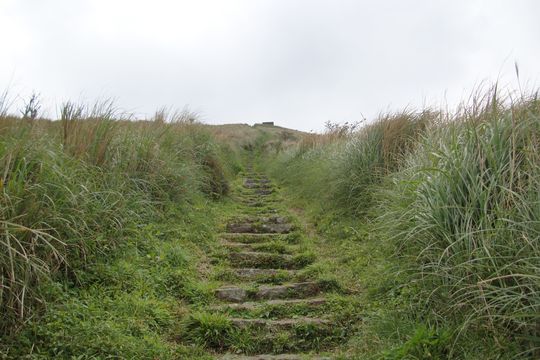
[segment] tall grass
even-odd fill
[[[521,356],[537,355],[540,348],[540,171],[540,102],[536,96],[500,97],[494,88],[451,113],[433,111],[405,112],[381,116],[377,120],[343,136],[333,134],[311,135],[297,147],[268,160],[273,173],[294,190],[292,192],[320,217],[334,216],[328,224],[337,224],[336,213],[350,221],[355,218],[360,227],[369,222],[373,239],[390,238],[396,249],[395,268],[407,268],[406,274],[394,272],[391,279],[381,282],[396,284],[391,294],[402,294],[394,303],[408,302],[411,318],[454,330],[452,340],[456,345],[475,339],[480,342],[488,339],[506,353]],[[459,346],[451,356],[459,357]]]
[[[277,155],[276,159],[269,159],[276,164],[275,175],[281,177],[286,182],[295,182],[295,174],[299,175],[296,181],[304,184],[298,188],[306,189],[305,197],[309,198],[311,194],[323,194],[327,205],[335,205],[336,210],[351,214],[361,214],[369,207],[373,191],[372,187],[380,184],[385,175],[395,171],[403,157],[413,150],[419,137],[423,133],[430,121],[438,117],[438,113],[432,111],[406,112],[382,115],[373,122],[361,127],[357,124],[348,124],[340,125],[328,123],[324,134],[306,134],[296,147]],[[291,167],[286,171],[282,171],[281,167]]]
[[[348,209],[356,213],[360,213],[371,204],[372,186],[379,184],[382,178],[396,169],[401,161],[414,147],[419,136],[424,130],[428,122],[434,119],[438,114],[428,111],[418,113],[408,112],[383,115],[374,122],[362,128],[347,140],[339,156],[337,172],[341,174],[336,189],[336,196],[341,204],[345,204]]]
[[[90,108],[83,105],[78,105],[74,103],[68,102],[62,105],[60,113],[60,119],[62,126],[62,146],[65,152],[74,157],[79,159],[83,159],[93,165],[100,166],[104,165],[106,160],[106,156],[110,153],[109,149],[113,140],[115,128],[118,124],[115,120],[120,118],[111,100],[106,100],[95,104]]]
[[[191,118],[187,121],[178,120],[174,122],[146,121],[132,122],[117,111],[112,102],[106,101],[90,106],[67,103],[60,108],[60,121],[35,120],[30,122],[7,115],[7,111],[0,116],[0,314],[0,333],[6,332],[35,314],[35,310],[44,307],[47,284],[54,278],[59,278],[71,285],[77,285],[79,270],[100,256],[111,256],[141,224],[163,216],[168,208],[190,203],[197,197],[220,197],[227,192],[226,172],[228,165],[218,152],[220,147],[203,127]]]
[[[422,139],[418,148],[407,160],[402,171],[394,176],[394,186],[384,207],[385,214],[381,223],[394,236],[403,254],[412,258],[414,264],[412,277],[420,292],[417,296],[428,304],[429,310],[442,319],[459,319],[461,332],[469,327],[488,330],[493,335],[506,334],[525,344],[524,349],[531,352],[540,345],[539,325],[540,321],[540,231],[540,158],[538,154],[540,130],[540,103],[535,99],[521,99],[506,106],[494,93],[457,115],[454,121],[435,128]]]

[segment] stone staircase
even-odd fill
[[[332,348],[345,339],[346,335],[342,326],[336,324],[332,315],[328,313],[327,284],[301,275],[302,270],[317,259],[313,254],[305,253],[299,241],[302,235],[293,218],[283,210],[278,210],[279,198],[276,189],[267,177],[251,171],[244,178],[242,189],[238,193],[238,214],[224,225],[225,230],[219,237],[221,249],[217,256],[227,267],[228,277],[214,292],[216,303],[209,305],[204,311],[225,315],[231,327],[240,334],[242,346],[225,346],[213,350],[216,359],[258,359],[262,360],[331,359],[320,354],[332,353]]]

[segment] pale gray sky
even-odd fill
[[[115,97],[120,108],[145,116],[162,106],[182,107],[187,104],[208,123],[276,121],[279,125],[304,130],[320,130],[326,120],[340,122],[374,118],[380,111],[447,103],[451,105],[467,95],[482,81],[494,81],[500,78],[503,85],[516,87],[514,61],[519,64],[522,81],[535,89],[540,79],[540,0],[380,0],[203,0],[181,1],[149,0],[0,0],[0,90],[9,86],[13,95],[26,96],[34,90],[41,93],[50,117],[56,116],[55,105],[67,99],[89,101],[101,97]]]

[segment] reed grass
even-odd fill
[[[106,100],[89,106],[68,102],[60,107],[59,121],[36,119],[28,120],[8,115],[7,109],[0,115],[0,314],[0,333],[6,333],[21,325],[46,305],[44,287],[54,279],[62,279],[76,286],[80,270],[97,258],[109,256],[125,243],[140,224],[162,217],[168,210],[191,202],[198,197],[221,197],[228,189],[226,174],[229,165],[222,162],[219,145],[215,144],[210,134],[192,117],[180,112],[173,116],[171,121],[132,121],[116,109],[112,101]],[[5,106],[7,98],[4,94],[0,106]],[[226,158],[233,164],[234,158]]]
[[[393,244],[395,254],[388,272],[378,279],[381,292],[373,307],[381,306],[381,297],[391,318],[415,319],[420,325],[429,324],[430,332],[444,334],[450,343],[438,356],[458,358],[466,353],[475,354],[474,348],[484,348],[518,358],[538,356],[540,347],[540,192],[540,102],[536,95],[502,96],[495,87],[483,93],[478,93],[452,113],[430,110],[387,114],[343,136],[332,133],[308,136],[297,147],[266,160],[271,172],[291,189],[300,204],[308,209],[329,234],[348,234],[330,229],[355,224],[360,234],[367,226],[371,235],[362,241],[378,241],[379,245]],[[400,348],[385,354],[401,354],[411,343],[406,343]],[[399,333],[398,328],[384,331]],[[413,341],[416,335],[410,334],[409,340]]]
[[[538,328],[540,321],[540,247],[538,243],[540,219],[538,190],[540,185],[540,159],[538,153],[540,129],[540,103],[534,98],[524,98],[508,103],[494,93],[459,113],[453,121],[433,129],[422,140],[418,148],[407,160],[401,171],[393,177],[395,186],[390,190],[390,196],[385,203],[381,224],[396,240],[401,254],[412,261],[411,280],[418,285],[418,298],[428,305],[429,311],[444,320],[454,319],[460,323],[459,331],[467,334],[467,328],[488,329],[494,338],[504,333],[521,343],[530,356],[540,347]]]

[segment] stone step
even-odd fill
[[[292,254],[293,250],[290,245],[282,242],[267,242],[253,243],[237,242],[225,240],[222,240],[220,244],[231,251],[259,251],[272,253],[285,254]]]
[[[241,188],[239,188],[240,193],[241,192],[250,193],[256,193],[256,190],[261,189],[265,189],[269,188],[277,191],[278,187],[270,182],[264,182],[262,183],[257,180],[254,182],[244,183]]]
[[[325,319],[317,318],[301,317],[303,318],[293,318],[276,320],[272,320],[257,318],[253,319],[239,318],[234,318],[230,319],[233,326],[240,328],[265,328],[271,330],[285,330],[294,328],[300,325],[328,326],[331,324],[331,321]]]
[[[263,302],[254,302],[234,303],[215,306],[211,309],[218,310],[250,311],[261,307],[276,306],[284,306],[305,305],[311,307],[315,307],[326,304],[327,300],[324,298],[320,297],[318,298],[294,299],[286,299],[270,300]]]
[[[245,204],[250,201],[260,201],[266,203],[274,203],[278,202],[278,198],[275,193],[271,190],[262,189],[244,189],[239,193],[238,193],[236,198],[241,204]],[[262,191],[263,193],[259,193]]]
[[[246,189],[250,190],[254,190],[254,193],[257,194],[257,191],[262,190],[271,190],[273,189],[272,185],[268,183],[263,184],[252,182],[254,183],[244,183],[243,186]]]
[[[319,294],[322,290],[318,282],[300,282],[281,285],[267,286],[259,286],[257,289],[249,291],[237,286],[227,286],[219,288],[215,291],[215,295],[218,299],[230,302],[241,303],[251,300],[267,300],[299,298],[305,298]]]
[[[219,237],[225,240],[230,240],[234,242],[251,243],[259,243],[271,241],[275,239],[279,239],[283,235],[275,233],[222,233]]]
[[[263,200],[259,199],[244,199],[239,201],[247,207],[254,208],[259,208],[267,206],[271,204],[274,204],[278,201],[275,199],[267,199]]]
[[[239,268],[237,269],[233,269],[232,271],[234,275],[242,280],[250,280],[255,281],[266,277],[268,278],[277,276],[281,274],[285,274],[289,278],[296,275],[297,271],[293,270],[275,269],[270,269],[248,268]]]
[[[245,179],[253,179],[257,180],[264,179],[268,179],[267,175],[265,175],[265,174],[253,171],[249,171],[242,174]]]
[[[274,193],[274,190],[272,188],[264,189],[266,188],[261,188],[259,189],[255,189],[254,193],[257,195],[262,196],[266,196],[270,195]]]
[[[294,261],[294,256],[285,254],[267,252],[245,251],[239,251],[237,252],[229,252],[228,257],[234,267],[251,267],[265,269],[269,269],[273,268],[280,269],[292,269],[302,267],[297,265]]]
[[[218,299],[226,301],[231,302],[241,303],[246,301],[249,297],[248,291],[244,289],[237,286],[225,286],[215,290],[215,295]]]
[[[278,214],[279,212],[277,209],[273,208],[253,208],[249,207],[251,208],[243,209],[243,213],[247,215],[266,216],[274,216]]]
[[[271,180],[261,177],[252,176],[244,178],[242,185],[245,187],[249,187],[253,185],[255,185],[270,186],[271,182]]]
[[[257,234],[266,233],[274,233],[283,234],[291,232],[294,228],[294,225],[290,223],[263,223],[241,222],[236,223],[231,223],[227,224],[226,229],[228,233],[259,233]]]
[[[266,178],[256,177],[245,177],[243,181],[243,185],[258,184],[267,184],[271,181],[270,180]]]
[[[251,189],[271,189],[272,187],[273,186],[269,183],[271,182],[267,180],[261,181],[263,180],[249,179],[245,179],[243,183],[244,188]]]
[[[293,298],[305,298],[311,296],[317,295],[321,292],[321,288],[318,282],[301,282],[299,283],[294,283],[281,285],[271,286],[260,286],[256,294],[255,293],[255,298],[259,300],[267,300]]]
[[[251,201],[258,201],[266,203],[274,203],[278,201],[279,200],[275,197],[269,197],[268,195],[264,196],[259,195],[252,191],[244,191],[240,193],[238,193],[236,198],[241,204],[245,204]]]
[[[285,224],[291,221],[289,217],[272,214],[273,215],[264,216],[258,215],[260,216],[251,216],[235,217],[231,223],[250,223],[255,224],[253,223],[268,224]]]
[[[273,186],[269,180],[255,179],[249,179],[249,181],[247,180],[244,181],[243,186],[250,189],[257,189],[272,188]]]
[[[218,359],[223,360],[331,360],[331,357],[324,357],[314,355],[302,354],[276,354],[278,355],[264,354],[250,356],[242,355],[225,354]]]

